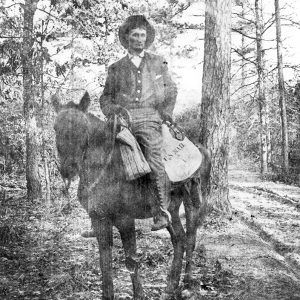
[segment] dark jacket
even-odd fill
[[[125,57],[113,64],[108,68],[108,73],[104,89],[100,99],[100,105],[104,115],[108,115],[112,113],[121,106],[129,110],[137,108],[143,109],[147,109],[151,108],[157,111],[161,114],[167,114],[172,115],[176,100],[177,94],[177,89],[175,84],[172,80],[168,71],[167,62],[160,56],[145,52],[145,54],[141,65],[147,68],[147,70],[153,89],[153,95],[148,99],[141,103],[134,96],[136,83],[136,79],[132,74],[135,67],[133,65],[128,56]]]

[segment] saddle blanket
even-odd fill
[[[163,124],[162,129],[163,144],[162,145],[162,157],[166,172],[171,182],[181,182],[191,177],[200,167],[202,160],[202,155],[198,148],[186,137],[182,134],[180,135],[177,129],[176,133],[176,128]],[[146,174],[152,172],[144,156],[140,147],[135,138],[127,127],[123,127],[121,131],[116,135],[117,140],[121,141],[120,149],[125,171],[126,179],[131,180],[136,179]]]

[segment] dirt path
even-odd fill
[[[300,189],[283,184],[261,181],[257,174],[239,170],[230,170],[230,199],[234,212],[231,220],[223,220],[218,224],[210,224],[200,233],[201,247],[199,251],[203,251],[203,245],[206,252],[206,259],[211,263],[217,260],[224,269],[231,271],[236,281],[230,287],[224,295],[226,299],[249,299],[253,300],[262,299],[283,300],[300,299],[300,211],[299,207],[300,201]],[[224,299],[219,295],[216,299]]]
[[[299,235],[300,221],[300,189],[282,184],[261,181],[255,173],[237,170],[230,170],[230,198],[234,212],[232,217],[223,218],[210,216],[199,233],[195,258],[194,283],[193,294],[183,299],[198,300],[228,299],[233,300],[300,300],[300,239]],[[99,258],[96,240],[80,238],[80,232],[90,227],[90,220],[76,200],[76,185],[73,184],[70,198],[64,198],[58,193],[57,201],[49,210],[40,203],[28,203],[21,191],[16,197],[13,193],[0,202],[0,227],[2,234],[0,241],[0,299],[56,300],[100,300],[101,277],[99,267]],[[172,248],[168,234],[164,231],[154,234],[150,230],[151,220],[137,221],[137,242],[140,255],[142,273],[147,300],[157,300],[165,286],[167,271],[172,256]],[[116,292],[131,294],[131,286],[130,277],[124,265],[124,255],[118,233],[114,232],[114,250],[113,248],[115,287]]]

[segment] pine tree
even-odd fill
[[[263,16],[262,11],[261,0],[255,0],[256,26],[256,35],[257,57],[257,62],[258,88],[258,102],[260,125],[260,144],[261,152],[260,156],[261,164],[261,173],[264,174],[268,172],[268,157],[269,141],[268,114],[268,110],[266,97],[265,84],[266,75],[265,72],[265,63],[263,43],[263,38],[262,38],[264,30],[263,25]]]
[[[208,148],[211,152],[212,159],[211,188],[210,200],[213,207],[225,211],[230,211],[230,204],[228,198],[228,150],[229,136],[228,132],[229,128],[230,84],[231,46],[231,0],[214,0],[212,1],[206,0],[205,25],[204,60],[202,86],[202,97],[200,123],[200,142]]]
[[[23,89],[24,111],[26,138],[26,169],[27,191],[28,199],[33,200],[41,197],[41,186],[39,174],[38,163],[39,154],[38,147],[38,142],[37,125],[35,111],[34,86],[33,85],[33,64],[32,60],[33,52],[33,19],[38,1],[30,0],[26,0],[24,4],[23,42],[22,44],[23,54],[22,60],[23,74]]]
[[[287,175],[289,171],[289,166],[288,155],[289,151],[288,136],[288,127],[287,120],[286,105],[285,90],[283,70],[282,48],[281,27],[281,20],[280,13],[279,0],[275,0],[275,8],[276,30],[277,51],[278,71],[278,88],[279,98],[280,112],[281,120],[282,142],[282,167],[284,171],[285,175]]]

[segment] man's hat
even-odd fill
[[[120,26],[119,31],[119,39],[121,43],[124,48],[128,49],[129,45],[128,44],[127,36],[126,36],[132,29],[140,27],[145,27],[147,33],[147,37],[145,45],[145,48],[147,48],[153,43],[155,36],[155,30],[153,26],[147,20],[144,15],[134,15],[127,18],[124,23]]]

